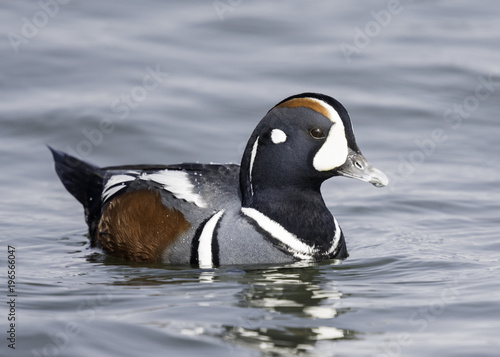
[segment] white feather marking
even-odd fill
[[[102,201],[104,202],[106,201],[112,196],[119,191],[126,187],[123,183],[109,188],[105,191],[103,191],[102,196]]]
[[[148,181],[153,181],[162,185],[164,189],[172,193],[176,198],[181,199],[194,204],[204,209],[207,205],[203,199],[198,193],[194,192],[195,187],[189,179],[189,175],[185,172],[176,170],[170,170],[166,169],[152,174],[143,173],[140,177],[141,180]]]
[[[335,234],[333,239],[332,244],[329,250],[328,249],[328,254],[332,254],[337,248],[339,243],[342,231],[341,230],[337,221],[334,216],[335,230]]]
[[[215,228],[218,222],[222,216],[225,210],[222,210],[212,216],[206,223],[199,238],[198,253],[198,262],[200,268],[213,268],[212,243]]]
[[[117,192],[126,187],[124,183],[135,180],[137,176],[136,177],[137,172],[131,171],[132,175],[122,174],[111,176],[106,183],[103,190],[101,197],[103,202],[108,199]]]
[[[282,130],[278,129],[273,129],[271,132],[271,139],[274,144],[277,144],[285,142],[287,139],[287,135]]]
[[[341,166],[346,161],[348,154],[348,145],[342,120],[338,118],[331,127],[327,137],[325,141],[314,157],[313,162],[314,168],[318,171],[328,171]]]
[[[258,136],[256,140],[254,143],[252,148],[250,161],[249,172],[249,178],[251,191],[252,197],[253,195],[253,191],[252,176],[252,172],[255,159],[257,153],[259,137]]]
[[[288,231],[282,226],[260,212],[252,208],[245,207],[241,209],[242,213],[254,220],[261,228],[270,234],[274,238],[278,240],[286,246],[295,257],[304,260],[309,259],[313,259],[313,256],[317,251],[314,246],[310,246],[303,242],[296,236]]]

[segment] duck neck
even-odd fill
[[[240,184],[242,203],[242,212],[254,222],[252,222],[272,236],[283,234],[291,238],[295,242],[299,241],[310,247],[314,247],[313,251],[322,253],[330,251],[333,241],[340,239],[341,232],[334,218],[324,203],[320,190],[321,184],[328,176],[319,174],[315,177],[311,177],[309,168],[302,168],[295,166],[284,160],[278,160],[266,150],[265,144],[259,142],[259,136],[253,135],[248,144],[244,154],[240,168]]]
[[[287,231],[295,236],[301,241],[322,251],[328,251],[332,244],[332,239],[338,229],[340,230],[333,217],[325,204],[318,187],[317,189],[302,189],[282,187],[278,189],[270,188],[256,190],[253,194],[250,205],[244,206],[255,210],[281,226]]]

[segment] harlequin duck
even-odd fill
[[[275,264],[306,260],[342,259],[349,256],[341,228],[326,206],[319,188],[325,180],[334,176],[345,176],[368,182],[378,187],[386,186],[389,180],[381,171],[371,166],[362,155],[356,143],[348,113],[338,101],[328,96],[314,93],[303,93],[286,98],[268,112],[254,130],[245,149],[240,166],[233,164],[206,164],[186,163],[174,165],[136,165],[99,168],[52,149],[57,174],[68,191],[84,206],[86,219],[89,229],[91,246],[100,248],[109,254],[138,262],[162,262],[175,265],[189,264],[203,268],[240,264]]]

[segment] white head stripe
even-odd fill
[[[278,129],[273,129],[271,132],[271,139],[274,144],[277,144],[285,142],[287,140],[287,136],[282,130]]]
[[[212,216],[206,223],[199,238],[198,252],[198,262],[200,268],[213,268],[212,243],[215,229],[218,222],[222,216],[225,210],[221,210]]]
[[[329,104],[322,100],[315,98],[308,97],[308,99],[309,99],[316,102],[327,110],[329,116],[328,116],[331,121],[335,123],[338,120],[336,119],[341,120],[339,116],[337,111]]]

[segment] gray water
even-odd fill
[[[45,0],[4,2],[0,16],[0,231],[1,247],[0,356],[500,356],[500,283],[499,190],[500,8],[497,1],[239,1],[66,1]],[[384,189],[344,178],[333,178],[322,187],[325,200],[343,228],[351,257],[344,261],[284,266],[225,267],[211,270],[125,263],[88,248],[82,207],[58,182],[46,143],[99,165],[193,162],[239,162],[247,137],[269,108],[287,96],[307,91],[321,92],[333,96],[349,109],[359,146],[370,162],[387,173],[392,184]],[[15,265],[14,290],[8,292],[9,245]],[[9,348],[9,332],[14,321],[15,349]]]

